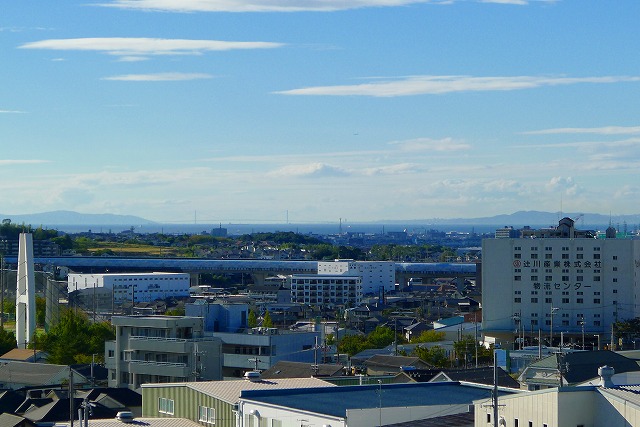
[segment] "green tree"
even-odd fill
[[[17,346],[16,338],[14,332],[5,330],[4,328],[0,328],[0,354],[4,354],[11,350],[16,348]]]
[[[36,306],[36,324],[42,327],[45,323],[46,311],[46,300],[45,298],[40,296],[36,296],[35,300]]]
[[[415,347],[413,354],[418,357],[425,362],[435,367],[443,368],[449,366],[449,361],[443,348],[439,346],[434,346],[429,348],[425,347]]]
[[[48,359],[50,363],[59,364],[71,364],[84,357],[94,354],[103,355],[105,341],[116,338],[113,328],[109,323],[104,322],[91,324],[85,314],[81,313],[76,314],[73,310],[68,309],[61,311],[59,323],[52,327],[49,332],[41,336],[40,345],[49,355]]]
[[[391,328],[384,326],[379,326],[367,336],[366,341],[369,348],[382,348],[387,346],[394,342],[395,338],[394,332]]]
[[[340,339],[338,347],[340,353],[349,354],[347,355],[352,356],[368,348],[366,338],[362,335],[348,335]]]
[[[249,328],[253,328],[257,327],[258,322],[257,321],[257,316],[254,310],[250,310],[248,316],[248,326]]]
[[[417,343],[436,342],[444,340],[445,336],[446,336],[445,332],[440,332],[432,329],[424,331],[418,336],[411,339],[411,343]]]
[[[185,308],[183,307],[176,307],[166,310],[165,315],[170,316],[184,316],[185,314]]]
[[[265,311],[265,313],[263,317],[262,326],[268,328],[272,328],[273,326],[273,322],[270,315],[269,311]]]

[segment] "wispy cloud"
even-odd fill
[[[149,82],[170,81],[184,81],[206,79],[214,78],[214,76],[204,73],[156,73],[154,74],[134,74],[106,77],[102,80],[123,81],[145,81]]]
[[[458,141],[452,138],[435,139],[425,138],[417,138],[408,140],[391,142],[390,145],[397,146],[400,150],[409,152],[430,151],[446,152],[447,151],[459,151],[468,149],[472,146],[461,141]]]
[[[252,42],[234,41],[204,40],[172,39],[146,38],[74,38],[72,39],[50,39],[27,43],[18,47],[25,49],[36,49],[74,51],[91,51],[104,53],[125,58],[138,58],[147,56],[170,55],[199,55],[209,51],[222,51],[256,49],[268,49],[282,47],[283,43],[262,42],[256,41]]]
[[[396,7],[424,3],[443,4],[452,3],[452,0],[112,0],[114,1],[98,4],[102,6],[129,9],[178,12],[293,12],[312,11],[323,12],[376,7]]]
[[[14,110],[6,110],[0,109],[0,114],[22,114],[26,113],[24,111]]]
[[[186,12],[301,12],[305,11],[318,12],[328,12],[355,9],[383,7],[394,7],[407,6],[415,4],[454,4],[461,0],[113,0],[109,2],[99,3],[98,6],[151,11]],[[535,2],[553,3],[558,0],[475,0],[480,3],[491,3],[521,5],[525,5]]]
[[[560,128],[546,129],[534,131],[524,132],[521,134],[536,135],[563,134],[587,134],[610,135],[640,134],[640,126],[622,127],[624,126],[606,126],[608,127],[588,128]]]
[[[269,175],[279,177],[329,177],[344,176],[350,174],[345,170],[338,167],[322,163],[309,163],[311,164],[293,165],[288,165],[271,172]]]
[[[340,96],[392,97],[418,95],[433,95],[460,92],[499,91],[507,91],[529,89],[541,87],[591,83],[598,84],[640,81],[640,76],[571,77],[523,76],[504,77],[440,76],[425,75],[423,76],[413,76],[353,85],[321,86],[295,89],[275,92],[276,94],[291,95]]]
[[[35,159],[0,159],[0,166],[18,165],[31,164],[40,164],[47,163],[51,162],[49,160]]]

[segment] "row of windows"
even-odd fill
[[[580,252],[584,251],[584,247],[576,247],[576,251]],[[531,246],[530,249],[532,251],[537,251],[539,247],[535,246]],[[599,252],[600,251],[600,247],[595,246],[597,247],[593,247],[593,251],[595,252]],[[515,249],[514,250],[518,251],[522,250],[522,246],[517,246],[513,248]],[[566,252],[569,251],[569,247],[561,247],[562,251]],[[544,250],[547,251],[553,251],[553,247],[545,247]]]
[[[487,423],[491,423],[491,420],[492,414],[490,413],[485,414],[487,415],[486,419]],[[520,419],[516,418],[514,420],[514,427],[519,427],[519,420]],[[533,421],[528,421],[528,427],[533,427]],[[543,422],[542,427],[548,427],[548,424]],[[575,427],[584,427],[584,425],[578,425]]]
[[[584,302],[584,298],[576,298],[576,304],[583,304]],[[570,299],[568,298],[562,298],[562,303],[565,304],[570,304]],[[594,298],[593,301],[594,304],[601,304],[601,299],[599,298]],[[521,297],[515,297],[514,299],[514,303],[520,303],[522,302]],[[545,304],[549,304],[553,303],[552,298],[545,298]],[[532,297],[531,299],[531,303],[538,303],[539,299],[536,297]],[[618,301],[613,301],[613,304],[616,305]]]

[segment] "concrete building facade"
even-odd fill
[[[219,338],[204,336],[204,323],[202,318],[192,317],[157,316],[117,316],[112,318],[112,323],[116,328],[116,340],[105,342],[105,366],[108,370],[108,387],[126,387],[137,390],[144,383],[180,382],[198,380],[222,380],[222,357],[221,352],[222,344]]]
[[[483,326],[486,335],[496,337],[504,344],[508,341],[512,347],[516,335],[537,336],[540,330],[548,345],[553,334],[553,343],[558,344],[562,333],[566,339],[579,339],[583,333],[591,338],[595,335],[605,343],[610,336],[611,324],[618,320],[631,319],[640,315],[638,300],[640,288],[640,240],[616,239],[615,233],[607,232],[608,238],[594,238],[596,234],[575,230],[573,220],[565,217],[555,229],[525,230],[525,238],[509,238],[487,239],[483,240],[483,266],[482,270],[483,296],[482,300]]]
[[[353,307],[357,306],[361,303],[363,295],[362,284],[362,279],[360,276],[334,275],[319,275],[294,275],[290,276],[291,302],[296,303],[332,308],[337,305],[349,305]]]
[[[190,275],[186,273],[151,272],[153,273],[115,273],[93,274],[69,274],[67,279],[68,283],[68,292],[91,290],[99,292],[105,290],[112,292],[114,301],[118,303],[125,301],[146,302],[169,297],[189,297]]]
[[[323,275],[337,275],[360,276],[362,281],[363,294],[377,294],[381,289],[386,292],[395,290],[395,283],[396,267],[394,262],[388,261],[378,261],[374,262],[368,261],[356,261],[350,260],[336,260],[332,262],[326,262],[322,261],[318,262],[318,274]]]

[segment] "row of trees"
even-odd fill
[[[473,336],[464,336],[459,340],[453,343],[454,358],[449,357],[443,347],[437,345],[416,347],[411,355],[416,356],[425,362],[435,367],[443,368],[453,366],[466,366],[474,361],[477,354],[479,364],[486,364],[492,362],[492,349],[488,349],[478,343]],[[352,356],[365,350],[385,347],[393,343],[396,338],[395,334],[391,328],[382,326],[377,328],[368,335],[352,335],[342,338],[338,345],[339,352]],[[445,333],[432,330],[427,330],[416,338],[412,339],[411,343],[435,343],[444,340]],[[403,351],[402,355],[410,355]],[[400,342],[402,338],[398,337]]]

